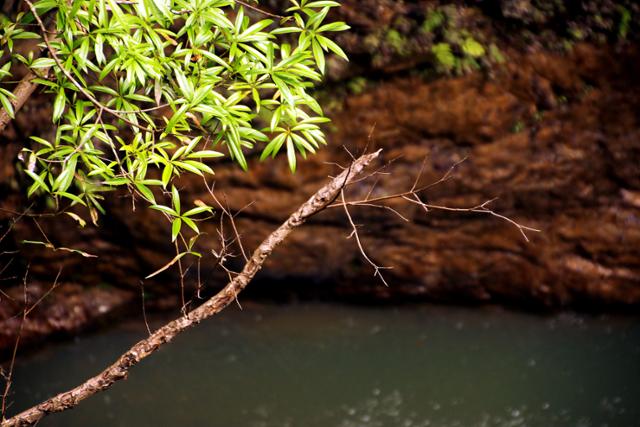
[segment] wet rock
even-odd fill
[[[20,338],[20,348],[33,345],[51,336],[67,336],[81,331],[109,317],[130,304],[135,294],[123,289],[91,287],[68,283],[58,285],[53,289],[51,284],[29,283],[26,289],[16,286],[3,293],[0,303],[0,356],[8,357],[16,342],[18,334]],[[23,319],[25,307],[28,315]]]

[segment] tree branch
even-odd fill
[[[197,324],[221,311],[235,300],[237,296],[248,284],[262,267],[265,261],[275,248],[297,227],[303,224],[306,220],[324,209],[339,196],[344,187],[353,181],[381,152],[361,156],[346,169],[317,192],[294,213],[277,229],[268,236],[254,252],[242,271],[217,294],[193,311],[161,327],[150,336],[136,344],[126,352],[113,364],[97,375],[71,390],[59,394],[1,423],[1,427],[12,427],[33,425],[50,413],[60,412],[75,407],[83,400],[110,387],[116,382],[127,377],[131,368],[160,348],[186,329]]]
[[[15,115],[20,110],[35,90],[38,85],[32,81],[39,76],[34,74],[36,73],[30,72],[24,76],[16,87],[13,92],[14,96],[10,101],[14,109]],[[4,130],[8,124],[12,119],[4,108],[0,108],[0,133]]]
[[[17,114],[39,85],[32,81],[39,76],[32,71],[29,71],[20,81],[13,91],[14,96],[10,101],[14,109],[14,114]],[[4,108],[0,108],[0,134],[5,128],[12,119],[11,118]],[[55,28],[55,20],[53,15],[50,15],[43,23],[43,36],[47,30],[47,26],[52,29]],[[45,68],[41,68],[39,72],[42,75],[47,75],[51,67],[47,67]],[[36,58],[43,52],[43,48],[39,47],[37,51],[33,53]]]

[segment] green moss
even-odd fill
[[[491,60],[492,61],[496,63],[504,63],[506,59],[505,58],[501,51],[495,44],[491,44],[489,47],[489,56]]]
[[[569,33],[574,40],[582,40],[585,38],[585,34],[578,28],[571,28],[569,31]]]
[[[631,21],[631,13],[628,9],[623,6],[619,6],[620,18],[620,22],[618,26],[618,37],[621,39],[626,39],[628,34]]]
[[[403,55],[407,54],[407,40],[401,33],[394,29],[389,29],[385,35],[385,40],[388,45],[397,53]]]
[[[445,13],[439,9],[435,9],[428,12],[425,20],[421,26],[421,30],[426,33],[430,33],[439,28],[445,24],[446,18]]]
[[[485,50],[483,46],[477,41],[471,37],[466,37],[462,45],[462,49],[465,54],[473,58],[479,58],[485,55]]]
[[[381,38],[380,34],[376,33],[372,33],[364,37],[363,41],[364,45],[368,51],[373,51],[377,50],[380,46],[381,42]]]
[[[513,125],[512,130],[513,133],[518,133],[524,130],[525,125],[523,121],[519,120]]]
[[[432,47],[432,51],[439,65],[449,70],[455,67],[457,60],[452,51],[451,46],[447,43],[438,43]]]
[[[347,83],[347,87],[350,92],[355,95],[358,95],[364,92],[368,84],[367,79],[363,77],[357,77],[352,79]]]
[[[105,282],[100,282],[96,287],[100,289],[109,290],[113,289],[115,288],[113,284]],[[145,291],[145,297],[147,297],[148,293],[149,292]]]

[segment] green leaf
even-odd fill
[[[189,158],[201,158],[208,159],[213,158],[224,157],[224,154],[216,151],[210,150],[201,150],[203,151],[199,151],[191,153],[186,157]]]
[[[50,58],[46,58],[42,57],[44,58],[39,58],[34,61],[30,66],[32,68],[49,68],[56,65],[56,63],[54,59]]]
[[[195,232],[199,234],[200,233],[199,229],[193,220],[187,217],[182,217],[182,221],[188,226]]]
[[[192,209],[188,211],[182,215],[184,217],[188,217],[196,215],[207,212],[208,213],[210,213],[214,210],[210,207],[206,206],[199,206],[197,207]]]
[[[62,191],[58,191],[58,192],[53,193],[53,195],[60,196],[71,200],[72,202],[72,206],[75,204],[79,204],[85,206],[86,206],[86,203],[76,195],[66,192]]]
[[[155,204],[155,198],[152,192],[148,187],[143,184],[139,182],[135,182],[134,184],[137,189],[143,196],[146,200],[150,202]]]
[[[163,170],[162,177],[162,185],[165,189],[168,184],[173,176],[174,167],[171,163],[167,163]]]
[[[63,169],[54,182],[52,189],[61,192],[65,192],[70,186],[73,180],[76,170],[78,155],[74,153],[64,165],[63,163]]]
[[[172,186],[171,194],[172,204],[174,209],[178,214],[179,215],[181,210],[180,195],[176,187]]]
[[[42,188],[44,191],[49,192],[49,188],[45,182],[44,179],[48,171],[42,171],[39,175],[27,169],[24,172],[32,178],[37,186],[33,186],[29,191],[29,196],[39,188]]]
[[[58,122],[63,114],[66,104],[67,100],[63,89],[59,89],[53,105],[53,121]]]
[[[178,122],[178,121],[183,120],[185,115],[189,108],[189,105],[185,104],[184,104],[175,112],[171,118],[167,123],[165,130],[165,133],[168,133],[172,131],[175,126]]]
[[[171,216],[176,217],[180,215],[174,210],[166,206],[154,204],[149,207],[152,209],[157,210],[165,213]]]
[[[0,94],[0,103],[7,114],[11,119],[15,119],[15,114],[13,106],[10,101],[8,97],[1,93]]]
[[[287,156],[288,162],[290,169],[294,174],[296,170],[296,157],[295,150],[291,137],[287,137],[286,145],[287,149]]]
[[[320,45],[317,40],[313,40],[312,43],[312,48],[314,57],[319,70],[323,75],[325,72],[325,60],[324,53],[321,46]]]
[[[172,237],[171,241],[174,242],[177,238],[180,232],[182,224],[182,220],[181,218],[177,218],[172,221]]]

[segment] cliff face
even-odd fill
[[[297,231],[272,257],[252,290],[269,294],[290,293],[337,296],[359,299],[412,301],[430,299],[458,302],[497,302],[540,307],[637,307],[640,301],[640,175],[638,171],[640,156],[640,52],[631,44],[615,47],[611,44],[577,43],[567,50],[522,49],[522,38],[502,37],[500,49],[507,58],[502,64],[486,64],[479,71],[433,78],[430,51],[397,51],[380,44],[380,55],[374,58],[362,47],[375,21],[407,30],[400,35],[411,41],[412,26],[397,24],[399,15],[409,22],[422,22],[426,15],[414,16],[421,3],[371,1],[360,4],[346,2],[343,12],[355,28],[355,39],[343,41],[360,60],[345,69],[334,64],[334,82],[327,86],[334,124],[329,147],[303,163],[292,177],[282,159],[275,162],[251,162],[249,174],[228,163],[214,164],[217,192],[224,193],[230,209],[238,213],[237,222],[245,248],[250,250],[337,169],[328,162],[348,163],[343,145],[353,152],[383,147],[385,161],[394,160],[374,190],[377,196],[409,190],[424,161],[423,183],[437,181],[452,165],[467,157],[456,170],[456,179],[431,188],[422,196],[432,204],[467,208],[498,196],[492,206],[496,212],[540,230],[527,243],[512,224],[491,215],[430,211],[398,201],[390,204],[411,221],[407,223],[387,211],[353,207],[352,212],[369,256],[379,264],[394,267],[386,272],[389,288],[377,281],[352,240],[345,239],[351,232],[342,209],[328,210]],[[37,218],[38,225],[55,245],[79,249],[99,256],[90,258],[19,243],[24,240],[42,240],[42,235],[32,218],[11,223],[12,213],[3,211],[4,227],[14,225],[3,246],[15,260],[10,269],[18,276],[29,263],[31,301],[44,294],[61,266],[64,291],[55,291],[31,317],[32,336],[70,330],[139,296],[141,279],[173,257],[167,226],[160,214],[138,207],[133,215],[130,199],[118,196],[109,202],[109,214],[98,227],[79,228],[71,217]],[[33,120],[49,106],[36,100],[9,131],[0,147],[3,208],[19,211],[28,205],[15,186],[18,175],[14,166],[21,136],[46,123]],[[19,322],[21,288],[18,284],[1,303],[0,346],[8,345]],[[166,273],[144,284],[151,297],[179,294],[175,273]],[[216,260],[209,254],[202,262],[202,276],[206,292],[224,284],[225,274],[212,268]],[[185,178],[182,183],[187,203],[210,199],[199,179]],[[209,234],[200,241],[203,254],[219,247],[214,221],[201,227]],[[484,30],[486,46],[511,21],[506,20]],[[336,84],[335,79],[368,76],[367,69],[375,79]],[[352,196],[366,195],[372,182],[362,182]],[[239,257],[230,260],[230,266],[239,264]]]

